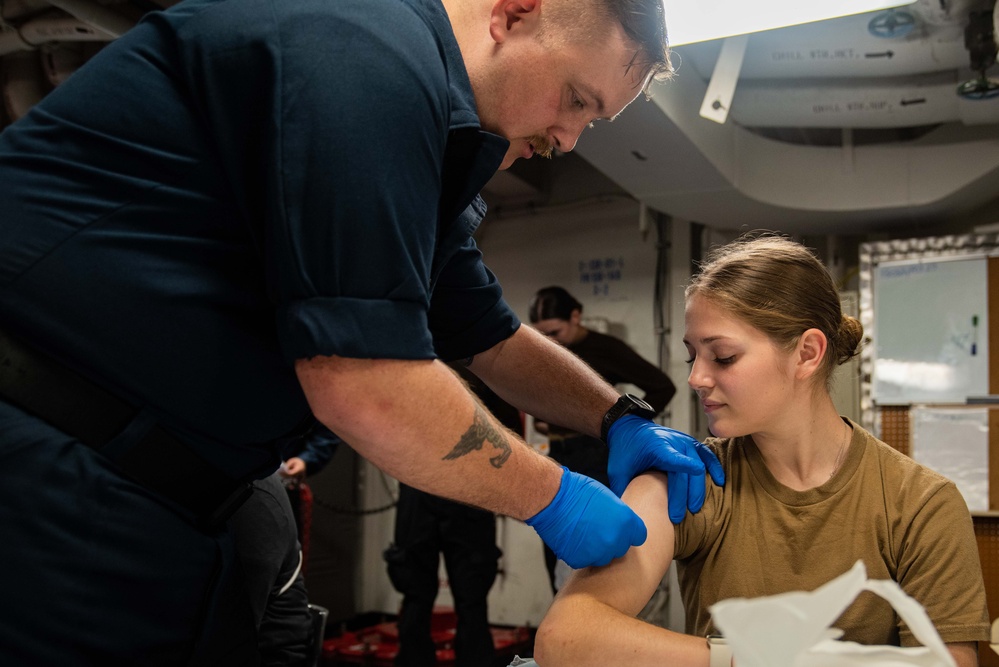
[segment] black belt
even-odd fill
[[[99,452],[130,424],[140,411],[96,384],[28,345],[0,331],[0,396]],[[211,529],[226,521],[252,493],[252,486],[246,482],[232,479],[199,457],[185,444],[157,426],[153,427],[125,452],[110,457],[124,474],[145,487],[171,500],[194,514],[202,528]]]

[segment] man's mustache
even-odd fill
[[[544,136],[537,135],[529,139],[529,141],[535,154],[547,158],[551,158],[553,147]]]

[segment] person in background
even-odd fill
[[[489,623],[487,597],[498,571],[498,561],[502,554],[496,544],[496,525],[493,513],[432,495],[400,483],[393,542],[384,554],[390,579],[403,598],[398,618],[399,650],[394,662],[397,667],[433,667],[437,662],[436,647],[431,634],[433,609],[439,590],[439,559],[443,556],[457,621],[454,643],[455,667],[488,667],[497,660]],[[521,416],[518,410],[501,399],[476,377],[458,364],[451,367],[465,381],[484,406],[506,428],[519,435],[523,434]]]
[[[641,471],[654,467],[692,476],[691,508],[701,503],[706,462],[719,475],[707,450],[691,437],[658,429],[589,368],[518,320],[472,239],[486,209],[478,192],[497,170],[536,153],[572,150],[582,130],[596,120],[613,118],[671,69],[661,0],[186,0],[146,14],[0,134],[0,470],[0,529],[18,548],[0,550],[0,572],[7,573],[0,615],[0,664],[253,665],[257,647],[248,613],[234,613],[230,516],[282,461],[277,442],[316,418],[382,471],[416,488],[526,521],[567,563],[605,564],[645,540],[645,525],[613,492],[542,457],[480,407],[443,361],[461,361],[511,405],[610,442],[620,488]],[[51,619],[75,619],[54,633]]]
[[[581,323],[583,305],[561,286],[550,286],[537,291],[529,305],[529,320],[534,327],[578,356],[612,385],[625,383],[637,386],[644,392],[643,399],[655,415],[661,413],[677,391],[675,385],[661,369],[646,360],[625,342],[616,337],[588,329]],[[548,436],[549,456],[568,469],[586,475],[609,486],[608,469],[609,450],[606,443],[598,438],[565,427],[536,420],[535,429]],[[552,549],[544,545],[545,562],[553,592],[557,589],[556,567],[558,559]],[[679,521],[687,507],[676,506],[674,518]]]
[[[730,663],[723,644],[704,640],[714,629],[708,609],[719,600],[815,589],[862,560],[871,579],[893,579],[925,609],[959,667],[977,666],[977,641],[989,640],[990,625],[976,540],[969,510],[954,483],[885,444],[856,424],[838,414],[829,392],[833,368],[856,355],[864,333],[858,320],[842,313],[836,286],[825,268],[806,247],[780,236],[755,233],[714,251],[687,287],[684,342],[690,357],[689,386],[697,393],[714,437],[707,442],[722,460],[728,481],[724,488],[710,485],[703,509],[677,525],[662,513],[669,481],[654,471],[633,480],[623,497],[646,521],[650,539],[610,565],[574,572],[546,614],[537,633],[535,659],[543,667],[607,665],[626,657],[630,666],[666,664],[685,667]],[[871,645],[913,646],[917,641],[886,600],[867,593],[858,597],[835,623],[846,640]],[[675,558],[686,616],[686,635],[633,619]]]
[[[286,485],[292,487],[306,478],[320,472],[330,462],[338,447],[344,441],[322,424],[317,422],[305,435],[295,438],[287,444],[281,447],[285,458],[278,471],[279,476],[284,480]]]
[[[280,446],[284,460],[276,473],[284,484],[294,517],[303,554],[303,569],[307,568],[310,549],[310,535],[311,515],[310,510],[312,495],[311,489],[303,485],[306,478],[318,473],[328,465],[338,448],[344,441],[318,421],[305,434],[285,440]]]
[[[303,573],[303,553],[300,546],[295,517],[284,486],[278,474],[253,482],[254,492],[232,516],[231,526],[240,573],[245,581],[249,606],[255,626],[260,667],[312,667],[317,639]]]

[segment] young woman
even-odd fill
[[[704,636],[715,631],[707,608],[719,600],[812,589],[841,574],[862,558],[871,579],[893,579],[924,607],[960,667],[977,665],[977,641],[989,639],[989,621],[973,525],[966,504],[953,483],[894,450],[836,412],[828,390],[833,368],[856,354],[863,332],[858,320],[842,314],[836,288],[822,264],[804,246],[777,236],[746,237],[717,250],[686,289],[685,341],[690,357],[689,385],[696,391],[714,437],[707,442],[725,465],[726,486],[709,486],[703,509],[674,526],[665,515],[666,477],[646,474],[633,481],[623,497],[647,523],[649,539],[606,567],[577,571],[560,592],[538,630],[534,656],[541,667],[604,665],[708,666],[711,650]],[[844,639],[865,644],[914,645],[914,637],[885,600],[864,593],[836,620]],[[688,634],[680,634],[633,619],[676,558]]]

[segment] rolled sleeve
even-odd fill
[[[358,358],[421,359],[485,348],[511,334],[518,322],[505,306],[495,281],[475,256],[439,281],[475,228],[454,220],[498,166],[509,142],[479,129],[471,88],[445,13],[435,2],[364,0],[276,2],[272,0],[201,0],[206,7],[180,29],[183,68],[207,100],[204,119],[224,158],[223,168],[251,225],[249,238],[261,255],[265,289],[282,355],[287,362],[322,355]],[[429,313],[435,301],[444,309],[462,309],[436,318]],[[444,287],[438,300],[436,285]]]
[[[426,307],[421,303],[401,301],[350,298],[346,297],[332,298],[318,297],[293,303],[282,309],[278,329],[283,351],[287,359],[292,360],[317,356],[340,356],[354,358],[369,358],[426,359],[435,357],[432,339],[428,328]]]
[[[432,35],[414,14],[395,10],[396,27],[371,26],[368,6],[351,2],[338,18],[355,27],[352,35],[327,52],[318,69],[315,55],[298,48],[285,51],[286,98],[310,103],[285,105],[282,116],[281,156],[284,168],[276,177],[281,208],[272,215],[268,248],[273,258],[272,286],[279,296],[278,329],[286,358],[297,359],[320,355],[359,358],[419,359],[435,357],[427,321],[432,260],[434,256],[441,188],[439,171],[445,145],[448,111],[446,72]],[[312,79],[316,69],[326,70],[328,85],[318,84]],[[357,100],[336,85],[348,81],[347,91],[365,90],[364,96]],[[400,104],[409,110],[402,118],[393,109]]]
[[[439,277],[432,297],[429,318],[435,352],[445,361],[467,358],[484,351],[511,336],[520,327],[520,320],[502,297],[502,290],[495,276],[481,261],[481,253],[470,238],[467,243],[453,256]]]

